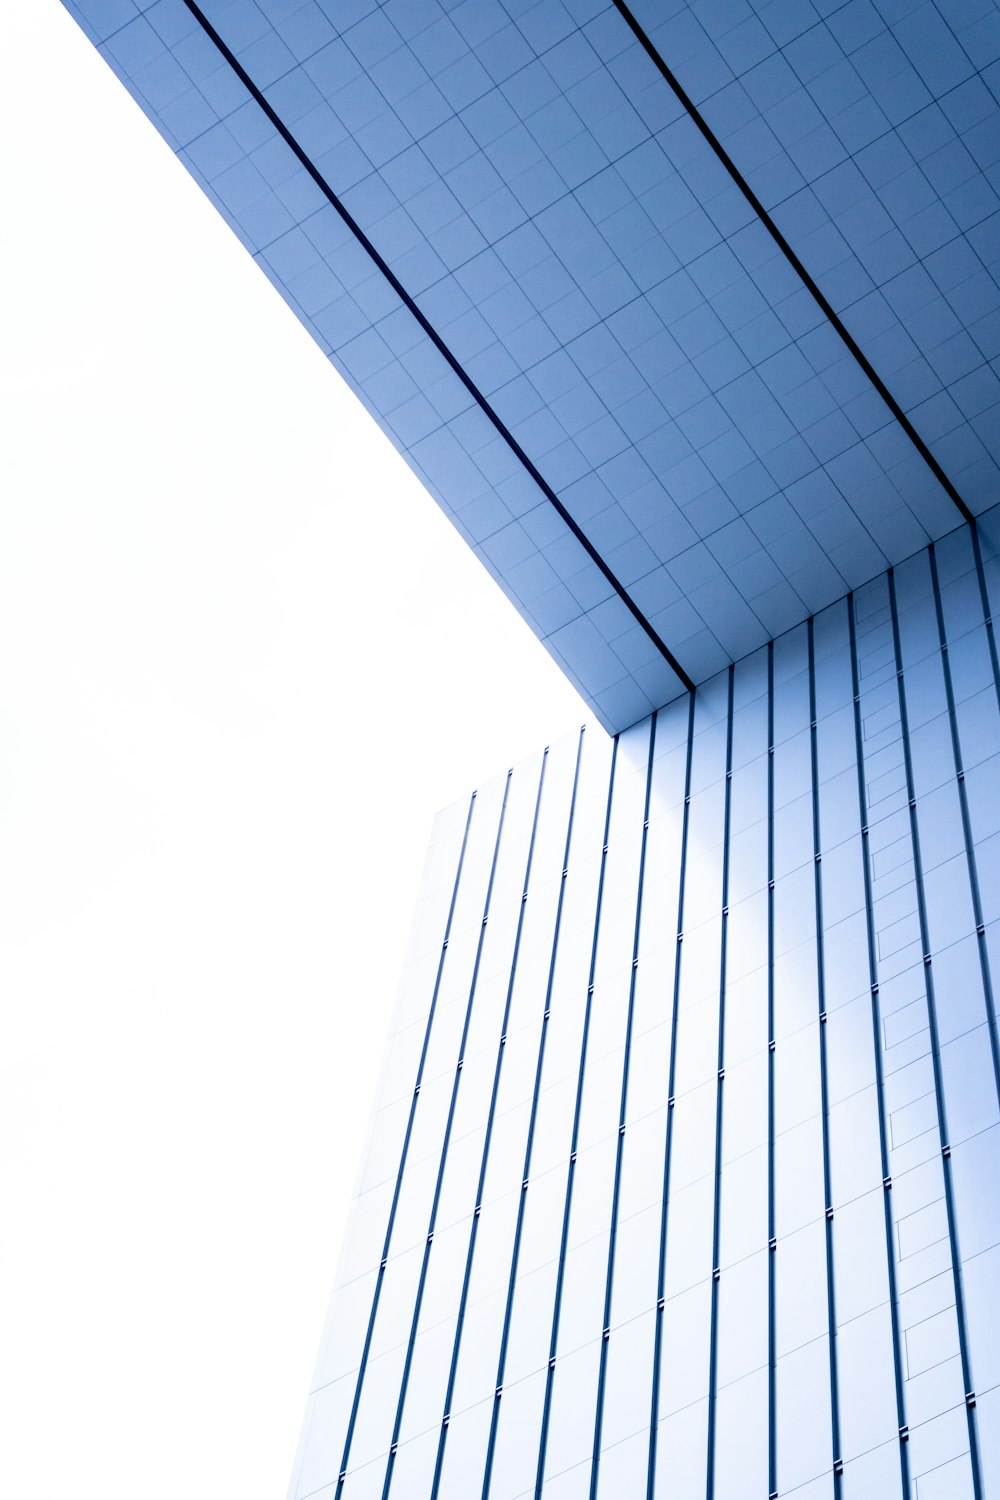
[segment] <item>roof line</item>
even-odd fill
[[[194,0],[183,0],[185,6],[213,43],[347,227],[356,238],[495,429],[504,440],[594,563],[688,692],[694,692],[695,684],[590,541],[544,477],[365,233],[269,103],[264,95]]]
[[[896,420],[966,521],[971,525],[975,525],[975,517],[955,486],[804,265],[694,104],[655,46],[623,0],[613,0],[615,7],[750,206],[875,388]]]

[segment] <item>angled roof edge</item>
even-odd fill
[[[414,0],[414,35],[395,34],[389,54],[410,91],[394,102],[371,37],[316,10],[318,34],[295,41],[285,7],[187,0],[63,0],[102,55],[607,729],[621,730],[961,523],[972,512],[904,410],[626,5],[574,0],[579,31],[561,40],[517,30],[523,61],[499,86],[483,73],[484,42],[426,41],[439,21],[437,0]],[[580,153],[597,146],[614,167],[555,194],[561,235],[552,254],[539,237],[540,214],[505,205],[534,191],[522,181],[518,111],[532,121],[569,99],[566,46],[586,44],[589,92],[573,97]],[[722,328],[735,291],[759,299],[772,343],[781,317],[785,346],[764,358]],[[490,140],[483,116],[501,110],[513,142],[448,169],[441,131]],[[708,250],[681,247],[679,206],[704,219],[683,160],[696,152],[699,189],[716,208]],[[464,60],[487,80],[471,103],[453,91],[449,109],[412,100]],[[633,250],[591,233],[607,209],[615,219],[644,220],[657,232]],[[631,78],[629,146],[616,157],[606,101],[626,97]],[[557,130],[534,165],[572,180]],[[705,385],[710,359],[690,352],[711,330],[717,341],[702,353],[733,366],[714,388]],[[669,253],[675,270],[642,291],[646,263],[665,270]],[[673,338],[697,316],[704,330],[685,348]],[[660,175],[646,191],[636,158],[643,154]],[[481,205],[486,168],[496,178],[493,207]],[[801,385],[776,396],[795,367]],[[563,299],[540,310],[558,281]],[[587,328],[573,323],[585,299]]]

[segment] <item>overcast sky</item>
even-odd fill
[[[5,82],[0,101],[6,227],[0,245],[0,1176],[0,1411],[0,1492],[20,1500],[273,1500],[284,1495],[433,811],[582,720],[580,701],[55,0],[0,10]]]

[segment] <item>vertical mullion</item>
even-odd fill
[[[888,1139],[885,1112],[881,1008],[880,1003],[869,838],[856,627],[854,615],[854,592],[846,598],[850,645],[859,812],[861,827],[867,946],[871,1002],[881,1167],[883,1182],[883,1205],[898,1429],[902,1500],[910,1500],[911,1488],[907,1442],[908,1435],[899,1323],[897,1283],[893,1243],[893,1223],[890,1199],[891,1179],[889,1172]]]
[[[976,928],[979,957],[997,1096],[1000,1103],[1000,1041],[983,912],[976,854],[973,836],[954,692],[935,549],[932,543],[929,548],[930,566],[955,768],[961,812],[964,839]]]
[[[596,960],[606,871],[610,823],[619,739],[615,735],[613,744],[591,952],[588,975],[588,986],[582,1033],[578,1075],[556,1283],[535,1486],[535,1500],[541,1500],[555,1364],[577,1150],[588,1039],[594,989]],[[502,1387],[497,1385],[496,1400],[500,1398]]]
[[[973,525],[970,530],[983,616],[991,662],[994,686],[999,708],[1000,706],[1000,663],[993,620],[977,526]]]
[[[547,1033],[567,878],[585,729],[581,727],[577,750],[561,876],[545,994],[542,1021],[522,1175],[522,1181],[529,1181],[535,1128],[541,1090]],[[506,1299],[495,1390],[503,1389],[508,1342],[527,1195],[522,1192],[519,1201]],[[493,1405],[482,1489],[482,1500],[488,1500],[495,1449],[500,1403],[495,1400]],[[443,1444],[435,1471],[432,1500],[435,1500],[440,1479],[440,1460],[443,1455]],[[453,1383],[449,1382],[449,1402]]]
[[[891,568],[887,574],[891,614],[898,700],[906,781],[917,906],[924,970],[924,979],[943,1177],[961,1362],[966,1404],[972,1474],[975,1500],[981,1500],[983,1491],[972,1371],[968,1343],[961,1264],[959,1257],[944,1086],[941,1066],[935,989],[927,914],[908,725],[906,693],[901,650],[894,574]]]
[[[819,1014],[819,1047],[825,1222],[825,1242],[831,1402],[831,1432],[835,1497],[841,1494],[843,1458],[841,1451],[836,1308],[833,1251],[833,1208],[829,1132],[829,1100],[826,1031],[826,1001],[824,931],[821,867],[822,855],[819,794],[814,622],[810,615],[807,625],[810,725],[810,743],[815,916],[816,927],[817,990]]]
[[[714,1491],[718,1333],[718,1307],[721,1272],[720,1263],[722,1148],[725,1062],[725,1008],[727,969],[728,908],[732,774],[734,683],[735,668],[730,664],[728,675],[727,726],[724,806],[718,1034],[717,1039],[717,1081],[712,1258],[706,1476],[706,1500],[713,1500]]]
[[[394,1188],[383,1246],[342,1455],[338,1477],[338,1488],[344,1485],[378,1309],[413,1126],[440,988],[467,848],[470,828],[477,795],[475,790],[471,795],[432,993]]]
[[[512,772],[508,771],[505,784],[484,904],[484,910],[477,941],[476,951],[445,1128],[429,1218],[406,1353],[398,1397],[381,1500],[388,1500],[416,1336],[441,1193],[464,1058],[489,915],[510,787]]]
[[[767,1183],[768,1205],[768,1442],[769,1500],[777,1500],[776,1348],[776,1220],[775,1197],[775,1041],[774,929],[775,925],[774,895],[775,885],[774,846],[774,640],[768,642],[767,811],[767,1020],[768,1042],[768,1160]]]
[[[647,1500],[652,1500],[655,1484],[660,1374],[663,1334],[665,1278],[674,1096],[676,1072],[676,1053],[682,950],[686,865],[689,828],[694,732],[695,694],[690,694],[679,871],[676,951],[671,1008],[671,1026],[666,1115],[656,1314],[652,1380],[649,1453],[647,1480]]]
[[[438,1443],[430,1500],[436,1500],[443,1463],[466,1309],[479,1228],[481,1205],[489,1159],[489,1154],[506,1046],[507,1031],[517,970],[525,912],[528,899],[535,844],[549,752],[548,746],[544,750],[535,803],[511,964],[495,1064],[489,1108],[476,1190],[469,1240]]]
[[[654,712],[651,721],[647,763],[642,835],[640,853],[628,1005],[627,1012],[620,1105],[604,1303],[592,1463],[590,1483],[590,1500],[596,1500],[600,1458],[604,1399],[610,1331],[610,1320],[614,1276],[622,1165],[628,1092],[631,1040],[642,910],[643,885],[648,837],[652,773],[657,723],[657,716]]]

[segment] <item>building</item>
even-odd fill
[[[622,1495],[970,1496],[996,1494],[1000,1480],[996,1323],[1000,1212],[996,1023],[992,983],[1000,909],[996,680],[981,580],[995,593],[996,562],[980,568],[966,527],[609,741],[592,727],[450,808],[438,823],[349,1241],[345,1247],[292,1496],[349,1496]]]
[[[292,1483],[292,1500],[485,1496],[782,1495],[961,1500],[1000,1494],[1000,1048],[993,983],[1000,895],[1000,676],[992,617],[997,591],[998,209],[1000,20],[992,3],[846,5],[516,0],[229,0],[66,0],[70,10],[580,690],[601,723],[509,773],[439,819],[364,1169]]]

